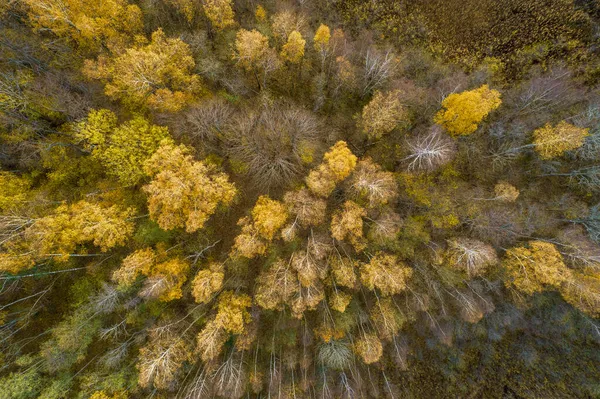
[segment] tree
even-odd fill
[[[457,152],[456,143],[451,139],[441,133],[442,128],[438,125],[433,125],[426,134],[418,136],[407,142],[408,147],[411,153],[404,160],[409,161],[407,168],[410,171],[416,170],[419,171],[431,172],[452,161]]]
[[[393,173],[389,172],[383,171],[380,166],[374,163],[369,157],[358,162],[357,166],[352,175],[349,182],[351,195],[358,200],[364,200],[369,208],[375,208],[387,204],[397,196],[397,185]]]
[[[84,0],[22,0],[27,7],[27,13],[30,23],[36,31],[42,31],[49,30],[58,36],[67,38],[76,42],[79,46],[88,51],[96,52],[101,50],[105,47],[113,51],[118,51],[129,44],[132,40],[133,36],[142,32],[143,24],[143,18],[140,8],[136,5],[130,4],[125,0],[110,0],[99,2],[91,2]]]
[[[219,31],[223,30],[235,24],[234,13],[232,7],[231,0],[205,0],[203,3],[203,9],[207,17],[210,21],[213,27],[214,27]]]
[[[192,283],[192,293],[197,303],[208,303],[218,291],[222,288],[224,279],[224,269],[222,265],[217,263],[211,263],[208,268],[199,271],[194,279]]]
[[[403,314],[399,312],[398,308],[391,298],[384,298],[378,301],[370,308],[370,318],[373,322],[380,337],[385,340],[390,341],[397,335],[403,326],[406,319]]]
[[[169,143],[163,143],[145,164],[144,171],[154,179],[142,189],[149,195],[148,206],[151,218],[156,221],[162,229],[167,230],[175,228],[185,227],[187,232],[193,232],[202,228],[210,216],[215,213],[219,205],[226,206],[232,202],[236,192],[235,186],[228,181],[228,177],[224,173],[217,171],[215,166],[194,160],[189,154],[189,149],[183,145],[175,146]]]
[[[298,223],[301,227],[317,226],[325,220],[327,203],[323,199],[313,196],[309,190],[304,187],[301,189],[285,193],[284,198],[284,202],[288,208],[289,213],[295,217],[294,223]]]
[[[143,387],[148,387],[153,386],[159,389],[166,389],[171,384],[176,381],[184,362],[192,360],[190,349],[183,339],[179,337],[171,331],[159,328],[151,331],[149,343],[140,349],[139,360],[137,367],[139,371],[139,384]]]
[[[2,187],[2,192],[0,192],[0,211],[5,212],[17,209],[23,204],[29,195],[29,190],[31,186],[31,180],[24,176],[19,176],[10,172],[2,172],[0,174],[0,187]]]
[[[273,240],[274,236],[285,223],[288,217],[287,209],[281,202],[271,199],[267,196],[261,196],[258,199],[252,211],[252,219],[245,217],[238,221],[238,225],[242,226],[242,232],[235,239],[233,253],[250,259],[258,255],[263,255],[267,248],[268,243]]]
[[[4,243],[5,252],[0,254],[0,270],[16,273],[34,266],[36,261],[51,258],[58,262],[63,262],[69,259],[71,255],[78,253],[85,252],[84,244],[92,243],[103,252],[124,244],[133,232],[133,223],[127,219],[133,214],[133,209],[124,210],[116,205],[110,206],[81,201],[70,205],[60,205],[49,215],[36,220],[29,224],[22,234],[16,235]]]
[[[378,253],[371,258],[370,262],[360,266],[360,279],[364,286],[371,290],[378,289],[382,295],[387,296],[400,293],[407,288],[407,283],[413,273],[412,269],[407,266],[402,261],[398,260],[396,256],[383,253]]]
[[[372,364],[378,362],[383,354],[383,346],[376,334],[370,333],[364,333],[355,343],[354,348],[355,352],[361,357],[362,361],[366,364]]]
[[[258,279],[257,287],[254,298],[257,304],[263,308],[268,310],[275,309],[282,309],[284,305],[291,304],[292,298],[298,294],[300,288],[296,273],[289,264],[280,259],[276,261],[266,270],[261,273]]]
[[[289,35],[287,39],[287,43],[283,46],[280,54],[283,59],[293,64],[299,63],[302,59],[304,55],[306,41],[303,39],[301,34],[297,31],[292,31]]]
[[[589,135],[589,129],[581,128],[577,127],[564,121],[558,123],[554,128],[549,122],[543,127],[535,130],[533,133],[533,144],[541,159],[548,160],[563,155],[565,152],[574,150],[582,146],[585,140]]]
[[[498,91],[490,89],[486,84],[477,89],[451,94],[442,101],[442,105],[443,109],[436,114],[434,121],[443,127],[451,136],[468,135],[476,131],[480,122],[483,121],[490,112],[496,109],[501,105],[500,94]]]
[[[365,245],[363,237],[363,222],[362,218],[366,216],[366,210],[357,204],[351,201],[346,201],[343,206],[343,209],[338,211],[333,215],[331,223],[331,234],[333,238],[341,241],[347,238],[349,242],[353,245],[356,251],[362,251],[366,245]]]
[[[399,98],[400,94],[400,90],[396,90],[386,93],[377,91],[370,102],[364,106],[359,124],[360,130],[371,140],[378,140],[395,129],[399,123],[407,121],[407,113],[404,107],[400,102]]]
[[[325,53],[328,47],[331,36],[330,28],[327,25],[321,24],[320,25],[315,33],[313,40],[315,50],[321,54]]]
[[[267,189],[289,185],[305,174],[306,167],[313,162],[314,155],[319,146],[321,130],[319,121],[315,116],[306,110],[292,105],[277,102],[273,104],[265,104],[258,107],[246,108],[232,119],[224,135],[225,152],[230,156],[232,165],[242,173],[247,173],[255,185],[263,189]]]
[[[143,165],[158,148],[161,143],[166,144],[172,144],[168,128],[150,124],[145,118],[138,116],[120,126],[116,125],[116,117],[112,111],[103,109],[91,111],[87,118],[75,126],[75,137],[82,141],[85,148],[91,152],[93,157],[101,162],[108,174],[117,177],[123,184],[134,185],[144,178]]]
[[[328,197],[335,188],[336,184],[342,181],[352,172],[355,167],[357,162],[357,158],[348,148],[345,142],[339,140],[324,156],[324,162],[318,168],[311,171],[306,179],[306,183],[309,189],[315,194],[322,197]]]
[[[134,252],[126,257],[123,261],[121,267],[114,272],[112,276],[113,281],[117,282],[121,287],[130,287],[135,281],[139,275],[143,275],[147,277],[138,296],[146,298],[158,299],[165,302],[181,298],[182,294],[182,286],[187,280],[187,276],[190,266],[186,260],[177,257],[169,259],[165,250],[161,248],[155,251],[151,248],[146,248]]]
[[[290,34],[295,31],[300,32],[304,32],[307,24],[306,19],[304,15],[287,10],[285,11],[279,12],[273,15],[272,20],[272,30],[275,37],[282,41],[287,41]]]
[[[466,272],[469,277],[481,276],[488,270],[490,266],[495,266],[498,262],[498,258],[496,252],[493,247],[481,241],[467,238],[458,238],[448,240],[447,260],[448,265],[452,268]]]
[[[236,236],[232,250],[232,254],[250,259],[251,259],[259,255],[264,255],[267,249],[269,242],[261,236],[253,223],[247,217],[239,220],[237,225],[242,227],[241,233]]]
[[[505,181],[500,181],[495,185],[494,190],[496,196],[495,199],[506,202],[514,202],[518,198],[520,193],[518,189],[509,183]]]
[[[87,60],[84,67],[84,73],[88,78],[101,80],[105,85],[105,94],[113,99],[121,101],[130,108],[148,107],[153,110],[171,112],[179,111],[197,98],[203,91],[200,81],[199,76],[193,73],[195,62],[188,44],[179,39],[168,38],[160,28],[152,34],[150,43],[129,48],[121,54],[111,57],[101,56],[95,61]]]
[[[234,58],[239,66],[248,72],[253,72],[260,89],[266,85],[267,75],[280,67],[280,62],[274,49],[269,47],[268,38],[257,30],[249,31],[241,28],[236,35]],[[262,79],[259,79],[259,73],[262,73]]]
[[[505,281],[505,285],[516,289],[527,294],[531,294],[542,291],[546,288],[557,289],[571,277],[571,272],[566,266],[563,261],[563,257],[553,244],[541,241],[530,241],[526,246],[512,248],[507,251],[502,261],[502,265],[506,274]]]
[[[254,225],[261,236],[268,240],[272,240],[274,235],[285,223],[288,217],[288,213],[284,204],[280,202],[263,195],[259,197],[252,211],[252,217]]]
[[[247,310],[252,304],[252,300],[248,295],[242,294],[235,294],[231,291],[226,291],[219,296],[217,308],[217,313],[214,320],[217,326],[230,333],[235,334],[240,334],[244,332],[245,325],[250,322],[250,315]]]
[[[352,289],[356,288],[358,280],[356,274],[355,269],[359,262],[349,258],[343,258],[339,256],[331,256],[328,260],[331,270],[331,275],[334,280],[336,285]]]
[[[571,278],[566,280],[560,287],[560,291],[565,301],[569,303],[581,311],[592,317],[598,317],[600,314],[600,278],[595,271],[589,271],[578,273],[573,273]]]

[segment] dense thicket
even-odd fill
[[[0,399],[58,398],[156,398],[600,398],[600,114],[597,1],[549,0],[256,1],[252,0],[0,0]]]

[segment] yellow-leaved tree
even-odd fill
[[[357,157],[348,149],[347,144],[343,141],[338,141],[324,156],[324,161],[315,169],[310,172],[306,179],[306,183],[309,189],[315,194],[322,197],[328,197],[335,188],[336,184],[344,180],[353,171],[356,166],[357,161]]]
[[[222,288],[224,279],[224,269],[222,265],[217,263],[211,263],[208,268],[199,271],[194,279],[192,283],[192,293],[197,303],[209,303],[215,293],[216,293]]]
[[[371,290],[377,289],[385,296],[394,295],[404,291],[407,287],[407,282],[413,273],[412,269],[393,255],[382,253],[378,253],[372,257],[369,263],[362,264],[360,268],[360,278],[364,286]]]
[[[352,201],[346,201],[341,210],[339,210],[333,214],[331,224],[331,236],[339,241],[347,239],[357,251],[362,251],[366,245],[363,235],[363,222],[362,218],[366,216],[366,210],[354,202]]]
[[[562,255],[556,248],[554,244],[542,241],[530,241],[527,245],[508,249],[502,262],[502,265],[506,275],[504,284],[508,287],[515,288],[520,291],[527,294],[531,294],[542,291],[546,288],[553,289],[557,289],[571,277],[571,272],[564,263]]]
[[[407,122],[407,113],[399,98],[400,94],[400,90],[397,90],[386,93],[377,91],[370,102],[364,106],[359,124],[362,131],[369,139],[374,140],[380,139],[384,135],[389,133],[397,127],[402,122]]]
[[[313,38],[314,47],[316,51],[322,54],[326,52],[328,47],[331,36],[331,32],[329,27],[327,25],[321,24],[318,28]]]
[[[289,34],[287,41],[283,46],[280,54],[283,59],[293,64],[299,63],[304,55],[306,42],[298,31],[294,31]]]
[[[85,50],[95,52],[106,48],[116,51],[129,45],[133,41],[133,36],[142,32],[143,24],[143,17],[140,8],[134,4],[129,4],[127,0],[107,0],[99,1],[77,0],[21,0],[25,4],[30,24],[38,31],[50,31],[60,37],[72,40]]]
[[[201,95],[203,91],[199,76],[193,73],[195,62],[190,49],[188,45],[180,39],[168,38],[160,28],[152,34],[151,42],[145,45],[139,45],[129,48],[121,54],[112,57],[100,55],[96,61],[87,60],[84,67],[84,73],[87,77],[100,80],[105,84],[105,94],[114,99],[119,100],[131,108],[147,107],[154,110],[172,112],[180,110]]]
[[[549,123],[533,132],[533,144],[535,149],[541,158],[546,160],[554,158],[562,155],[568,151],[574,150],[582,146],[587,136],[589,136],[589,129],[585,128],[580,128],[564,121],[561,121],[554,127]]]
[[[236,192],[235,186],[230,182],[226,174],[217,170],[215,166],[193,159],[188,148],[183,145],[175,146],[170,143],[163,143],[145,164],[144,169],[147,174],[152,177],[152,181],[142,189],[148,194],[148,206],[151,218],[156,221],[162,229],[167,230],[185,227],[187,232],[194,232],[202,228],[210,216],[215,213],[220,205],[227,206],[232,202]]]
[[[273,240],[274,236],[283,226],[287,220],[288,216],[287,207],[279,201],[273,200],[264,195],[259,197],[251,213],[251,218],[245,217],[238,221],[238,225],[242,226],[242,232],[235,239],[232,253],[247,258],[254,258],[255,256],[264,254],[270,241]]]
[[[235,24],[234,13],[232,7],[231,0],[203,0],[203,9],[206,16],[217,31],[223,30]]]
[[[487,84],[476,89],[459,93],[453,93],[446,97],[442,102],[443,109],[436,114],[434,121],[445,129],[451,136],[468,135],[476,131],[480,122],[492,111],[498,108],[501,104],[500,93],[496,90],[490,89]]]
[[[85,120],[75,125],[75,137],[82,141],[84,148],[92,153],[92,157],[99,160],[105,168],[107,174],[117,177],[123,184],[128,185],[136,184],[145,177],[143,165],[158,148],[161,143],[172,143],[168,129],[169,128],[150,124],[143,116],[137,116],[118,127],[116,115],[110,110],[103,109],[91,111]]]
[[[123,287],[128,287],[132,285],[140,274],[147,277],[138,295],[143,298],[156,299],[165,302],[181,298],[182,294],[182,286],[187,280],[187,275],[190,267],[189,262],[179,257],[169,258],[165,250],[161,248],[155,250],[151,248],[145,248],[134,252],[124,259],[120,268],[114,271],[111,279]]]
[[[133,223],[127,219],[133,215],[133,209],[123,209],[116,205],[109,206],[83,201],[68,205],[60,205],[49,215],[32,221],[22,234],[14,235],[12,239],[3,243],[3,252],[0,252],[0,270],[15,273],[34,266],[37,261],[51,258],[58,262],[65,262],[70,256],[85,253],[84,244],[92,244],[105,252],[116,246],[123,245],[133,232]]]

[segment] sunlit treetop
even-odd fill
[[[325,51],[328,47],[331,36],[330,28],[327,25],[321,24],[315,33],[313,40],[315,50],[321,52]]]
[[[138,116],[120,126],[116,126],[116,117],[110,110],[91,111],[87,118],[75,127],[75,134],[78,139],[83,141],[84,146],[91,152],[93,157],[99,160],[106,169],[107,174],[117,177],[123,184],[130,185],[136,184],[145,177],[143,166],[145,162],[158,148],[161,143],[172,143],[168,128],[150,124],[145,118]]]
[[[541,241],[530,241],[527,245],[509,249],[506,253],[502,263],[506,274],[505,283],[508,287],[513,287],[522,292],[529,294],[543,291],[545,289],[556,289],[559,287],[571,277],[571,272],[564,263],[562,255],[556,248],[554,244]]]
[[[180,110],[197,98],[203,91],[199,76],[193,73],[195,62],[188,45],[180,39],[168,38],[160,28],[152,34],[150,43],[129,48],[121,54],[113,57],[107,56],[101,56],[95,61],[87,60],[84,67],[84,73],[88,78],[97,79],[104,83],[106,95],[116,100],[120,100],[129,107],[136,110],[140,107],[146,107],[158,111],[174,112]]]
[[[306,41],[303,38],[299,31],[294,31],[289,34],[286,44],[282,47],[281,56],[283,59],[293,64],[299,63],[302,59],[304,55]]]
[[[315,169],[310,172],[306,179],[306,183],[309,189],[318,196],[324,197],[328,197],[335,188],[336,184],[344,180],[354,169],[357,162],[357,158],[348,148],[345,142],[339,140],[324,156],[324,161]]]
[[[484,85],[476,89],[459,93],[453,93],[446,97],[442,102],[442,109],[435,116],[434,121],[445,129],[452,136],[468,135],[476,131],[480,122],[482,122],[490,112],[496,109],[501,105],[500,94],[497,90],[489,89],[488,85]]]
[[[205,0],[203,3],[203,9],[206,16],[210,21],[212,25],[216,30],[220,31],[229,27],[235,24],[234,13],[232,7],[231,0]]]
[[[565,152],[574,150],[582,146],[585,140],[589,135],[589,129],[585,128],[580,128],[564,121],[561,121],[554,127],[549,123],[533,132],[533,144],[536,151],[543,160],[551,159],[563,155]]]
[[[199,161],[195,161],[189,153],[189,149],[183,145],[175,146],[169,143],[163,143],[145,164],[144,170],[153,180],[143,188],[148,195],[148,206],[151,218],[157,221],[160,227],[166,230],[185,227],[186,231],[193,232],[202,228],[210,216],[216,212],[219,206],[226,206],[231,203],[236,193],[235,186],[230,182],[226,174],[218,171],[215,166]]]
[[[131,43],[134,35],[141,33],[143,26],[143,19],[141,9],[136,5],[130,4],[125,0],[108,0],[98,1],[76,0],[23,0],[27,7],[27,12],[31,25],[38,31],[49,30],[58,36],[67,38],[74,41],[83,48],[90,51],[100,51],[107,48],[117,52]]]

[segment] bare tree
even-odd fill
[[[234,161],[242,164],[242,169],[246,168],[256,185],[263,188],[275,187],[290,183],[302,175],[307,164],[312,160],[314,152],[318,150],[319,134],[320,129],[318,119],[308,111],[301,108],[279,104],[274,104],[246,110],[235,118],[231,132],[226,136],[225,145],[225,151],[231,156]]]
[[[407,167],[409,171],[417,170],[430,172],[451,161],[455,155],[457,151],[455,142],[450,138],[442,133],[442,128],[438,125],[433,125],[426,134],[418,136],[407,143],[408,147],[412,154],[403,159],[409,162]]]

